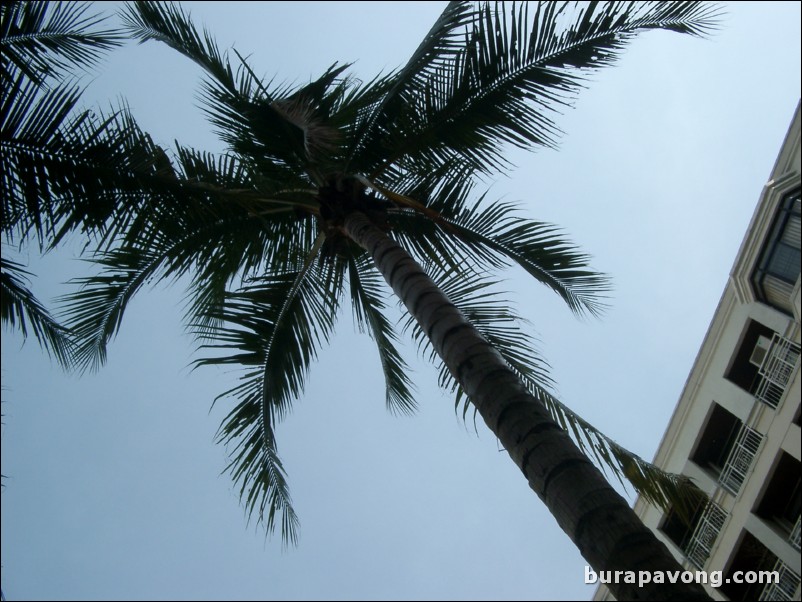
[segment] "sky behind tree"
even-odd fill
[[[3,401],[2,588],[9,599],[588,599],[595,589],[582,583],[584,561],[486,428],[463,422],[450,397],[436,389],[437,372],[422,361],[411,361],[421,411],[412,418],[396,418],[385,411],[383,383],[374,344],[356,330],[346,307],[331,344],[312,367],[305,394],[276,433],[302,527],[299,547],[285,550],[246,519],[225,468],[225,450],[211,441],[229,402],[222,400],[209,412],[212,400],[237,380],[236,371],[190,368],[196,345],[180,323],[184,289],[179,282],[139,294],[109,350],[108,364],[96,374],[65,376],[34,343],[5,330],[2,339]],[[721,30],[707,41],[665,32],[649,32],[634,41],[616,66],[593,75],[575,105],[558,120],[565,133],[558,151],[510,152],[517,169],[509,176],[486,182],[490,197],[523,203],[528,216],[557,224],[593,258],[594,268],[612,275],[615,289],[604,319],[577,320],[554,294],[514,270],[503,274],[510,299],[531,322],[530,332],[551,367],[561,399],[623,445],[649,459],[654,454],[714,311],[741,240],[800,97],[800,3],[727,3]],[[300,84],[320,74],[335,61],[354,62],[350,72],[365,80],[403,64],[442,10],[442,3],[187,3],[182,4],[210,29],[223,49],[233,45],[266,77]],[[109,100],[125,98],[140,123],[161,145],[182,144],[216,152],[223,150],[198,107],[200,69],[162,44],[129,45],[110,54],[88,78],[84,105],[108,107]],[[40,259],[32,252],[19,255],[37,275],[33,288],[46,301],[66,291],[61,283],[84,272],[76,245]],[[406,344],[406,357],[415,360],[415,345]],[[112,13],[117,3],[102,3],[99,8]]]

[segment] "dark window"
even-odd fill
[[[659,528],[683,553],[697,568],[703,568],[708,560],[713,547],[726,520],[726,514],[720,506],[708,501],[700,490],[696,489],[696,495],[690,499],[683,502],[682,507],[672,506],[662,522]]]
[[[766,351],[774,333],[773,330],[754,320],[750,320],[748,323],[725,377],[739,387],[754,395],[758,384],[759,361],[761,357],[760,350],[755,351],[757,347],[765,347]]]
[[[779,243],[775,249],[768,266],[768,273],[790,283],[795,283],[796,278],[800,272],[800,250],[785,244]]]
[[[705,505],[704,500],[700,497],[699,501],[691,506],[688,513],[679,512],[673,508],[668,512],[659,529],[679,548],[684,552],[697,525],[702,515]]]
[[[790,533],[800,516],[801,501],[800,490],[800,476],[802,472],[800,462],[785,452],[782,452],[776,465],[770,480],[755,510],[755,514],[777,526],[783,532]]]
[[[743,531],[740,543],[732,557],[729,567],[726,572],[724,581],[719,589],[724,594],[731,600],[758,600],[767,584],[758,584],[736,583],[733,577],[736,571],[769,571],[774,570],[777,561],[777,557],[767,549],[765,545],[747,531]]]
[[[802,220],[800,216],[800,190],[796,190],[785,197],[781,203],[772,228],[762,250],[759,261],[752,275],[752,281],[757,299],[788,314],[792,314],[791,292],[800,272],[800,232],[802,228]]]
[[[736,439],[742,423],[738,418],[718,404],[713,403],[712,410],[706,425],[693,454],[690,459],[701,467],[711,470],[718,476],[724,466]]]

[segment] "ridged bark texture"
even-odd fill
[[[595,571],[651,571],[684,571],[666,547],[640,520],[622,496],[618,494],[599,471],[551,417],[544,405],[532,396],[501,356],[464,317],[410,255],[363,214],[356,212],[346,218],[344,226],[349,236],[370,253],[377,267],[393,290],[429,337],[435,349],[477,409],[487,425],[500,441],[535,491]],[[618,600],[711,600],[700,584],[648,584],[641,588],[636,584],[614,583],[607,585]],[[577,571],[577,579],[582,579],[584,574]]]

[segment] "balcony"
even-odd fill
[[[800,517],[798,516],[795,524],[791,531],[788,540],[792,547],[798,551],[801,551],[800,546]]]
[[[725,489],[736,496],[748,475],[763,440],[763,435],[746,425],[734,415],[715,402],[711,406],[708,418],[690,459],[702,468]]]
[[[763,438],[757,431],[743,425],[740,430],[720,474],[718,481],[725,489],[734,495],[737,494],[746,478]]]
[[[734,601],[771,600],[799,600],[800,575],[793,568],[784,562],[749,531],[743,530],[738,544],[731,557],[719,590],[728,599]],[[751,578],[746,576],[751,573]]]
[[[800,356],[800,346],[775,333],[772,338],[770,345],[758,371],[758,382],[754,397],[772,408],[777,408],[792,377]]]
[[[778,559],[771,570],[779,575],[779,579],[775,582],[766,584],[759,597],[759,600],[786,601],[797,600],[799,599],[800,576],[779,559]]]
[[[705,564],[711,553],[714,544],[723,526],[726,519],[726,514],[719,506],[714,503],[710,502],[700,517],[698,522],[684,550],[687,557],[697,568],[703,569]]]

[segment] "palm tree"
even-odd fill
[[[607,281],[587,268],[587,260],[551,226],[527,219],[510,203],[489,203],[474,191],[480,177],[508,170],[504,147],[553,146],[559,133],[552,112],[572,100],[588,70],[611,64],[636,32],[659,28],[702,36],[713,26],[715,10],[695,3],[591,4],[577,11],[557,3],[512,7],[450,3],[405,67],[365,83],[344,76],[347,66],[332,65],[320,78],[298,88],[261,81],[241,56],[235,69],[207,32],[198,33],[183,10],[170,5],[138,2],[124,14],[130,31],[141,40],[162,40],[206,69],[203,95],[207,112],[230,151],[221,158],[179,146],[173,163],[162,159],[128,210],[107,211],[95,228],[104,235],[94,259],[103,270],[66,299],[69,321],[77,336],[76,359],[85,367],[98,366],[132,296],[147,283],[186,275],[191,281],[189,321],[213,354],[198,363],[244,365],[242,383],[224,395],[238,400],[221,427],[220,439],[234,446],[230,469],[249,513],[294,542],[297,523],[274,438],[274,427],[300,393],[312,359],[331,334],[342,299],[349,294],[357,321],[376,341],[387,386],[387,404],[392,411],[410,412],[416,404],[381,290],[381,275],[409,311],[413,336],[441,363],[441,383],[473,406],[595,570],[681,570],[668,551],[640,521],[592,463],[593,458],[657,503],[682,505],[692,494],[682,478],[665,474],[614,444],[550,396],[544,365],[535,358],[513,312],[495,296],[488,271],[515,264],[559,294],[575,313],[598,314]],[[611,586],[617,598],[707,599],[699,585],[644,586],[622,583]],[[80,210],[67,206],[60,218],[71,225],[83,223]]]

